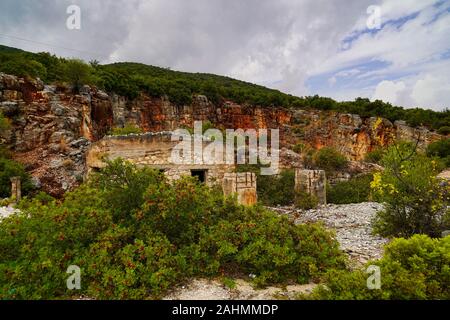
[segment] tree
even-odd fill
[[[78,92],[83,85],[89,83],[92,75],[92,67],[85,63],[81,60],[77,59],[72,59],[64,62],[64,67],[65,73],[64,71],[65,79],[73,86],[75,91]]]
[[[375,199],[383,203],[385,207],[382,211],[378,212],[373,222],[375,232],[384,236],[408,237],[417,234],[424,234],[434,237],[439,237],[442,231],[449,227],[449,219],[450,189],[448,184],[441,181],[436,177],[439,172],[438,163],[422,154],[418,153],[416,149],[417,145],[409,143],[403,143],[389,147],[380,164],[385,168],[383,172],[374,174],[374,178],[371,184]]]

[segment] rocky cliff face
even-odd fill
[[[292,136],[297,137],[301,141],[317,149],[327,146],[333,147],[340,151],[352,160],[363,160],[367,153],[377,148],[386,146],[390,144],[394,141],[404,140],[405,141],[418,141],[419,148],[425,149],[428,144],[442,138],[442,136],[423,127],[417,128],[408,127],[404,121],[396,121],[393,123],[386,119],[373,117],[367,118],[362,118],[358,115],[346,114],[342,114],[334,112],[295,110],[292,116]]]
[[[203,96],[195,96],[190,106],[178,106],[171,104],[166,98],[154,98],[142,95],[133,101],[113,94],[109,95],[95,88],[83,87],[79,94],[73,94],[68,87],[60,86],[48,86],[38,80],[23,79],[0,73],[0,111],[10,119],[12,124],[11,130],[2,137],[2,141],[10,147],[18,161],[24,163],[33,176],[36,184],[51,194],[58,196],[80,182],[85,174],[85,152],[91,143],[100,139],[109,132],[112,127],[132,123],[137,125],[147,132],[169,131],[184,126],[192,127],[194,120],[209,121],[219,128],[225,129],[238,128],[247,129],[280,128],[281,146],[289,148],[300,142],[319,148],[326,146],[334,146],[353,160],[361,160],[368,151],[378,146],[384,146],[399,138],[411,140],[418,136],[423,146],[441,137],[423,128],[413,129],[401,122],[391,123],[384,119],[369,118],[364,120],[358,116],[307,110],[299,110],[293,111],[281,108],[265,108],[237,104],[227,101],[219,105],[214,105]]]

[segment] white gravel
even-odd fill
[[[295,299],[299,293],[307,294],[311,293],[316,284],[294,285],[288,285],[284,287],[271,286],[261,289],[256,289],[248,282],[242,279],[235,279],[235,287],[231,289],[227,287],[217,279],[192,279],[182,286],[179,286],[173,289],[172,292],[165,296],[162,300],[263,300],[286,299]]]
[[[2,206],[4,207],[0,207],[0,221],[3,218],[5,218],[13,214],[20,212],[19,210],[14,208],[10,206]]]
[[[304,211],[290,207],[269,208],[281,214],[287,214],[294,219],[296,223],[304,223],[321,221],[328,228],[336,231],[336,238],[339,242],[342,250],[348,254],[361,265],[369,260],[381,258],[383,252],[382,248],[389,240],[372,234],[371,221],[377,211],[382,210],[383,206],[381,204],[373,202],[342,205],[328,205],[320,207],[316,209]]]

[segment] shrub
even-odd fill
[[[301,209],[308,210],[316,208],[318,204],[318,200],[315,196],[303,191],[297,191],[295,194],[295,205],[296,207]]]
[[[449,135],[450,133],[450,126],[443,126],[439,128],[437,132],[442,135]]]
[[[7,130],[10,126],[10,124],[7,118],[6,119],[2,112],[0,112],[0,135],[1,135],[3,131]]]
[[[11,196],[11,183],[10,178],[13,177],[18,176],[21,178],[21,182],[22,194],[25,195],[33,189],[33,187],[30,176],[25,170],[23,165],[11,159],[3,158],[0,157],[0,197],[7,197]]]
[[[92,67],[81,60],[77,59],[66,60],[63,65],[64,71],[64,80],[68,81],[74,88],[77,93],[81,87],[86,84],[91,83],[92,74],[93,70]]]
[[[448,139],[444,139],[431,143],[427,148],[427,155],[431,157],[436,157],[441,158],[445,166],[450,167],[450,138],[446,138]]]
[[[351,299],[363,300],[370,299],[390,299],[394,300],[405,299],[427,299],[446,300],[450,299],[450,255],[450,237],[439,239],[432,239],[425,235],[416,235],[409,239],[396,239],[385,247],[385,254],[383,258],[377,261],[370,262],[365,266],[375,265],[380,267],[381,283],[381,290],[368,290],[366,281],[369,275],[362,270],[358,270],[351,272],[344,270],[330,270],[325,277],[325,284],[316,288],[310,296],[305,296],[301,298],[334,300]]]
[[[64,298],[82,294],[99,299],[139,299],[160,297],[167,289],[188,277],[201,276],[226,276],[227,270],[256,274],[255,282],[260,285],[276,282],[295,281],[303,283],[318,278],[328,268],[342,269],[345,265],[345,258],[332,234],[317,225],[296,225],[285,217],[281,217],[258,206],[248,207],[239,206],[234,198],[224,198],[220,192],[197,182],[193,177],[187,177],[169,184],[163,175],[118,160],[111,163],[90,182],[67,194],[61,202],[49,201],[45,196],[20,202],[21,214],[13,215],[0,221],[0,299],[37,299]],[[71,265],[78,265],[82,271],[82,289],[74,293],[66,288],[67,268]]]
[[[259,175],[257,181],[257,187],[258,199],[264,204],[269,206],[284,205],[289,205],[293,203],[295,199],[295,171],[291,169],[281,171],[279,175]]]
[[[364,175],[352,178],[348,181],[339,182],[332,186],[327,186],[327,202],[335,204],[340,204],[359,203],[369,201],[370,191],[370,185],[373,176],[370,174],[366,174],[368,175]]]
[[[12,74],[23,77],[33,77],[46,78],[46,68],[40,63],[34,60],[28,60],[22,57],[18,57],[18,58],[14,60],[10,60],[6,62],[1,64],[0,71],[8,74]]]
[[[345,168],[348,164],[348,160],[340,152],[335,149],[331,147],[324,147],[316,152],[313,156],[313,163],[316,167],[324,170],[328,173],[332,173],[337,170]]]
[[[379,164],[384,154],[384,150],[380,148],[379,148],[377,149],[376,149],[367,153],[364,160],[365,162]]]
[[[25,213],[10,216],[0,222],[0,254],[2,258],[0,262],[0,299],[42,299],[67,295],[66,281],[67,277],[66,270],[70,264],[78,264],[77,259],[83,255],[85,247],[112,224],[109,212],[99,209],[98,203],[100,199],[94,190],[83,187],[78,190],[73,194],[69,194],[61,207],[55,202],[51,202],[46,205],[37,200],[28,200],[21,204],[21,210],[25,210]]]
[[[127,124],[123,127],[116,127],[112,129],[111,135],[116,136],[132,134],[140,134],[144,131],[137,126],[133,124]]]
[[[97,173],[92,176],[90,183],[96,189],[104,193],[104,198],[108,199],[108,208],[113,214],[115,222],[123,222],[129,219],[131,214],[142,206],[144,202],[144,193],[149,186],[156,184],[163,180],[163,176],[156,170],[148,168],[143,168],[139,169],[134,165],[120,158],[110,161],[106,161],[107,166]]]
[[[384,203],[384,210],[378,212],[373,222],[374,230],[382,236],[401,236],[408,237],[414,234],[426,234],[430,236],[440,236],[441,232],[449,227],[448,222],[450,198],[449,188],[447,184],[442,184],[436,176],[440,172],[435,161],[417,152],[414,146],[407,143],[390,147],[383,158],[382,164],[385,168],[383,172],[374,174],[374,178],[371,184],[375,200]]]

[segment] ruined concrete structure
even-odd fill
[[[253,173],[234,173],[235,165],[219,164],[204,164],[198,159],[191,158],[197,161],[190,161],[185,164],[174,164],[171,156],[175,146],[180,142],[178,141],[173,141],[171,132],[161,132],[159,133],[150,133],[137,135],[117,136],[108,136],[90,146],[86,156],[87,173],[97,170],[105,166],[105,159],[112,160],[119,158],[127,160],[139,166],[145,166],[159,170],[164,173],[169,180],[175,180],[180,178],[184,175],[197,177],[201,181],[211,186],[215,184],[222,185],[225,196],[235,194],[239,203],[245,205],[252,205],[256,204],[256,175]],[[207,146],[209,142],[204,142],[203,148]]]
[[[11,184],[11,198],[18,202],[21,200],[21,178],[19,177],[12,177],[10,178]]]
[[[225,173],[222,184],[224,195],[228,196],[229,195],[236,194],[239,203],[246,205],[252,205],[256,204],[257,200],[256,184],[257,182],[255,173],[247,172],[242,173]]]
[[[172,141],[172,134],[169,132],[162,132],[158,133],[150,133],[137,135],[117,136],[108,136],[101,140],[91,145],[86,155],[86,163],[88,172],[102,168],[105,164],[103,157],[112,160],[119,158],[127,160],[139,166],[145,166],[161,170],[171,180],[178,179],[183,175],[188,175],[197,176],[202,182],[206,182],[209,185],[216,183],[220,184],[226,172],[231,172],[235,169],[235,165],[219,164],[203,164],[198,161],[185,164],[176,164],[172,162],[171,155],[174,147],[177,145],[178,141]],[[204,143],[205,147],[208,144]]]
[[[295,186],[296,190],[301,192],[305,192],[312,195],[316,197],[320,205],[326,205],[326,175],[324,170],[311,170],[295,169]]]

